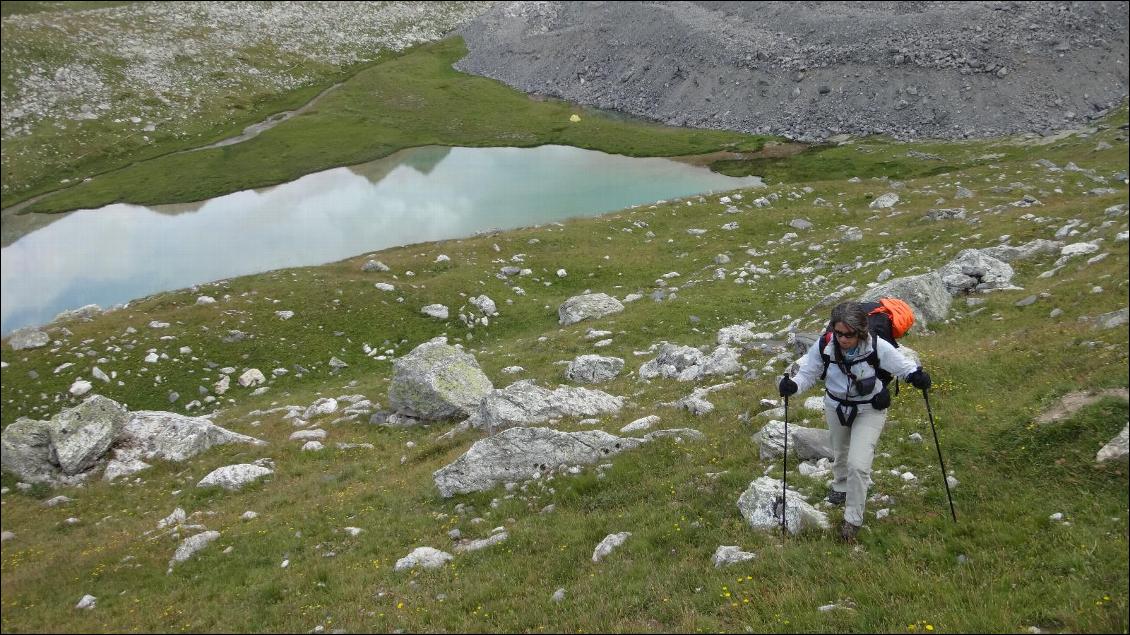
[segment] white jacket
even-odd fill
[[[868,401],[882,389],[882,383],[875,379],[873,388],[865,394],[859,394],[857,383],[875,376],[875,369],[864,359],[871,353],[873,343],[877,342],[877,353],[880,367],[903,381],[918,368],[913,362],[888,342],[871,334],[866,342],[859,342],[859,360],[848,369],[857,379],[852,383],[836,361],[835,349],[837,344],[833,336],[823,350],[830,360],[825,381],[825,389],[837,398],[853,401]],[[799,361],[799,370],[793,379],[798,387],[797,394],[803,393],[816,383],[824,369],[820,348],[822,337],[816,341]],[[826,394],[825,398],[827,405],[831,404]]]

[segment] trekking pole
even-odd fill
[[[787,394],[784,398],[784,443],[783,462],[782,485],[782,492],[780,508],[781,510],[781,528],[783,532],[787,532],[786,510],[787,490],[787,460],[788,438],[788,410],[789,398]]]
[[[935,426],[927,390],[923,390],[923,394],[937,450],[943,478],[943,483],[945,487],[953,521],[957,523],[952,497],[948,483],[948,479],[938,437]]]

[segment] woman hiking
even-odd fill
[[[854,543],[863,521],[871,468],[878,440],[884,426],[890,397],[885,383],[894,377],[904,379],[917,388],[927,390],[931,383],[929,375],[887,341],[869,332],[867,309],[857,302],[844,302],[833,308],[829,325],[831,336],[819,338],[799,361],[799,368],[794,379],[785,374],[779,382],[779,394],[784,397],[804,392],[821,379],[825,380],[825,417],[830,434],[834,461],[832,469],[834,480],[826,500],[835,505],[845,504],[844,521],[838,534],[844,542]]]

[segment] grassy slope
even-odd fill
[[[239,59],[270,69],[274,63],[284,63],[293,71],[304,73],[319,80],[302,88],[281,93],[259,87],[237,86],[213,101],[185,121],[163,121],[159,129],[144,135],[106,118],[90,121],[68,121],[59,125],[43,122],[29,135],[5,139],[4,189],[1,200],[5,208],[87,178],[94,178],[132,164],[197,147],[240,134],[246,126],[265,120],[272,114],[298,108],[325,89],[386,58],[344,69],[297,57],[286,52],[245,50],[238,52]],[[5,2],[5,15],[46,11],[72,14],[61,26],[34,33],[19,33],[20,54],[13,54],[12,64],[55,67],[78,61],[104,68],[115,103],[146,106],[153,97],[135,94],[125,76],[126,63],[116,51],[96,52],[71,43],[64,34],[68,29],[81,29],[86,20],[97,20],[100,27],[107,16],[91,16],[83,11],[133,3],[124,2],[17,3]],[[7,75],[0,80],[6,90],[17,90]],[[206,66],[218,62],[196,60]]]
[[[610,117],[561,102],[533,100],[495,81],[459,73],[450,66],[467,52],[460,39],[453,39],[416,48],[393,61],[375,64],[357,73],[319,101],[316,107],[247,141],[234,145],[188,153],[170,154],[140,161],[54,194],[29,206],[25,211],[54,212],[97,207],[114,202],[148,204],[196,201],[235,191],[281,183],[315,171],[374,160],[405,148],[425,145],[526,147],[547,144],[564,144],[635,156],[667,156],[705,153],[725,149],[742,151],[760,149],[762,138],[724,131],[679,129]],[[583,126],[570,123],[570,115],[580,113]],[[163,177],[167,174],[179,175],[174,181]]]
[[[1098,330],[1080,319],[1127,306],[1127,243],[1113,240],[1127,222],[1102,210],[1127,199],[1124,183],[1115,195],[1087,195],[1097,184],[1076,173],[1051,173],[1033,163],[1041,157],[1109,174],[1126,170],[1125,109],[1101,132],[1035,148],[997,141],[909,146],[870,140],[828,151],[880,159],[897,170],[920,170],[908,148],[939,154],[954,172],[907,180],[897,216],[870,211],[867,202],[890,188],[880,180],[819,179],[775,185],[781,201],[756,210],[747,191],[735,216],[714,199],[689,199],[567,223],[381,252],[392,273],[363,273],[364,255],[326,266],[279,271],[155,296],[89,322],[71,322],[55,347],[5,354],[2,421],[57,413],[69,383],[102,356],[127,384],[96,387],[134,409],[167,409],[169,390],[181,393],[180,405],[219,378],[204,362],[243,369],[305,366],[310,372],[274,379],[263,397],[233,388],[216,423],[271,441],[264,451],[218,447],[182,465],[159,464],[133,481],[63,491],[76,501],[62,508],[41,508],[46,489],[19,492],[6,474],[2,527],[17,534],[3,549],[2,624],[3,631],[306,631],[318,625],[355,631],[868,631],[1018,631],[1125,632],[1127,625],[1127,466],[1094,464],[1094,453],[1127,423],[1127,404],[1107,399],[1054,426],[1037,427],[1031,419],[1070,389],[1127,386],[1127,328]],[[767,469],[779,478],[780,466],[762,462],[749,437],[763,422],[738,418],[774,393],[772,372],[712,396],[717,411],[702,419],[656,405],[687,395],[692,386],[670,381],[638,382],[630,372],[600,388],[630,398],[629,408],[598,426],[612,433],[634,418],[658,413],[664,427],[694,427],[708,435],[705,443],[662,441],[616,458],[602,480],[591,469],[509,494],[502,489],[444,500],[436,492],[430,474],[467,450],[477,433],[437,442],[447,424],[403,431],[356,423],[328,427],[327,451],[303,454],[280,415],[246,417],[254,409],[358,392],[386,405],[391,363],[364,358],[363,342],[404,352],[443,332],[471,348],[499,387],[515,379],[499,371],[517,363],[544,386],[564,382],[558,361],[594,351],[583,335],[591,327],[614,331],[614,345],[596,352],[624,357],[631,372],[650,357],[632,354],[660,340],[712,346],[717,328],[747,320],[774,331],[800,315],[814,329],[827,313],[813,303],[842,284],[864,285],[888,267],[899,277],[936,268],[965,248],[1046,238],[1073,217],[1087,222],[1077,240],[1101,237],[1106,258],[1088,266],[1080,256],[1051,278],[1039,278],[1055,258],[1016,263],[1018,291],[989,294],[980,313],[956,300],[951,320],[905,342],[923,355],[936,381],[931,401],[948,465],[962,482],[955,491],[959,523],[951,524],[923,402],[911,389],[896,398],[877,458],[872,492],[895,497],[890,518],[868,521],[861,549],[846,548],[824,534],[785,539],[746,528],[735,506],[740,491]],[[679,271],[677,300],[629,304],[623,314],[559,329],[555,309],[565,299],[589,289],[618,295],[648,290],[668,271]],[[164,575],[177,541],[144,535],[175,507],[215,514],[201,522],[223,536],[169,576]],[[513,536],[501,546],[460,556],[439,572],[394,573],[391,565],[418,545],[449,549],[448,529],[481,538],[502,524]],[[238,493],[195,490],[194,483],[215,467],[270,455],[279,467],[273,480]],[[809,276],[762,276],[749,285],[710,281],[717,253],[777,271],[784,261],[796,269],[822,256],[828,263]],[[439,301],[455,309],[478,292],[495,298],[502,316],[471,333],[456,320],[443,323],[419,315],[420,306]],[[978,224],[921,221],[939,196],[968,208]],[[493,274],[517,252],[534,274],[516,281],[528,293],[519,297]],[[738,545],[759,555],[751,562],[716,571],[709,560],[718,545]],[[597,566],[591,552],[605,534],[632,531],[630,541]],[[774,243],[798,215],[814,222],[801,247]],[[811,172],[811,153],[775,165],[782,179]],[[817,501],[825,484],[792,473],[788,481]],[[840,224],[864,227],[864,241],[838,243]],[[143,372],[141,359],[151,347],[174,358]],[[71,609],[85,592],[100,598],[94,612]],[[372,287],[379,280],[397,284],[403,304]],[[235,327],[255,337],[226,345],[219,337]],[[907,488],[891,469],[910,469],[922,485]],[[1025,192],[1039,197],[1042,207],[1011,208]],[[341,441],[373,443],[375,450],[335,450]],[[977,192],[971,201],[951,200],[958,183]],[[327,360],[335,355],[351,366],[331,376]],[[742,362],[760,369],[767,358],[751,351]],[[1045,293],[1033,306],[1015,307],[1020,297]],[[831,267],[858,260],[863,266],[842,274]],[[145,327],[153,318],[174,324],[168,331]],[[456,503],[473,504],[478,514],[457,515]],[[217,296],[217,305],[195,306],[200,294]],[[560,605],[548,599],[559,586],[568,594]],[[282,308],[298,314],[284,323],[273,316]],[[855,610],[817,611],[835,601]],[[710,230],[702,239],[684,232],[693,226]],[[262,514],[253,522],[239,520],[248,508]],[[741,228],[725,233],[718,226],[736,219]],[[51,371],[68,360],[77,366],[57,375]],[[906,441],[912,431],[925,436],[925,445]],[[193,347],[192,360],[175,352],[184,344]],[[821,286],[807,281],[818,273],[831,279]],[[1071,526],[1047,520],[1062,511]],[[1024,183],[1002,194],[989,187]],[[817,196],[843,208],[813,205]],[[366,529],[352,539],[344,526]]]

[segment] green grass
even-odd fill
[[[134,409],[177,410],[218,378],[218,367],[291,368],[260,397],[233,386],[215,423],[271,442],[264,448],[218,447],[182,464],[163,463],[113,485],[95,479],[83,488],[21,490],[4,474],[3,530],[15,532],[0,558],[0,630],[7,632],[227,632],[308,630],[470,632],[1025,632],[1127,632],[1128,465],[1094,463],[1095,452],[1127,424],[1127,403],[1108,398],[1046,426],[1033,421],[1068,391],[1127,386],[1128,328],[1098,329],[1084,319],[1128,305],[1126,218],[1103,210],[1128,199],[1125,183],[1103,197],[1085,193],[1097,184],[1074,172],[1050,173],[1034,161],[1071,162],[1105,176],[1127,169],[1126,107],[1093,131],[1041,146],[1008,139],[912,146],[872,139],[780,162],[781,185],[741,192],[741,214],[701,197],[485,236],[396,248],[320,266],[277,271],[151,296],[90,321],[51,325],[55,346],[15,352],[5,346],[0,422],[47,417],[72,404],[67,387],[96,364],[124,381],[95,388]],[[774,381],[784,365],[752,350],[741,357],[759,376],[709,396],[717,410],[702,419],[661,405],[689,394],[694,386],[673,381],[639,382],[634,371],[653,355],[634,355],[660,340],[713,347],[716,329],[750,319],[758,330],[777,331],[799,316],[802,329],[819,329],[829,310],[816,302],[842,284],[862,289],[886,268],[902,277],[937,268],[966,248],[1046,238],[1074,217],[1088,224],[1073,241],[1100,238],[1104,260],[1074,259],[1053,277],[1040,278],[1056,257],[1014,263],[1019,290],[985,294],[983,309],[955,299],[950,318],[902,341],[921,354],[935,381],[930,403],[946,463],[961,483],[952,491],[959,521],[951,522],[927,412],[920,394],[907,387],[895,398],[879,447],[871,493],[893,496],[891,516],[875,520],[872,502],[858,550],[819,532],[788,538],[747,528],[735,503],[750,481],[765,473],[780,477],[780,463],[762,461],[750,436],[763,425],[757,400],[775,396]],[[471,431],[440,441],[451,424],[405,429],[315,420],[330,435],[324,452],[302,453],[281,414],[248,416],[253,410],[358,392],[385,406],[392,363],[364,357],[362,344],[403,353],[441,333],[472,351],[498,388],[523,377],[551,387],[565,382],[559,361],[595,351],[584,336],[589,327],[613,331],[613,345],[595,352],[625,358],[626,372],[600,389],[629,398],[624,411],[597,426],[611,433],[638,417],[658,413],[663,428],[692,427],[706,434],[706,442],[661,440],[615,457],[601,479],[596,471],[441,499],[431,474],[459,457],[481,435]],[[623,313],[560,328],[555,310],[566,299],[590,289],[619,296],[656,289],[657,277],[678,270],[676,300],[630,302]],[[347,123],[340,118],[358,96],[346,90],[312,117],[308,129],[344,136],[395,117],[395,99],[416,93],[442,102],[469,80],[454,78],[446,85],[376,96],[384,105]],[[394,572],[393,564],[418,545],[450,550],[449,529],[482,538],[498,525],[509,529],[508,542],[457,558],[439,571]],[[221,532],[220,539],[166,576],[177,539],[149,532],[176,507],[211,514],[194,521]],[[194,484],[215,467],[265,457],[275,460],[276,475],[240,493],[197,490]],[[480,292],[495,299],[501,315],[478,329],[422,317],[418,308],[439,301],[454,310]],[[773,272],[742,284],[712,280],[715,254],[730,254],[729,273],[750,261]],[[885,172],[881,167],[934,162],[906,157],[910,148],[942,155],[949,174]],[[758,555],[749,562],[716,571],[709,560],[718,545],[737,545]],[[891,187],[881,176],[904,181],[897,215],[868,209],[868,202]],[[534,274],[506,283],[495,277],[499,262],[519,252]],[[598,565],[591,553],[604,535],[631,530],[631,539]],[[564,121],[531,105],[512,119],[515,136],[541,134],[513,122]],[[973,222],[921,220],[928,208],[965,205]],[[824,495],[824,481],[799,476],[792,461],[789,482],[814,502]],[[631,140],[643,153],[673,143],[659,128]],[[831,176],[812,176],[813,157],[836,157],[849,164]],[[776,243],[798,216],[815,223],[796,243]],[[412,79],[375,66],[368,87]],[[865,228],[863,241],[839,242],[841,224]],[[797,408],[790,421],[818,427],[820,415]],[[76,500],[65,507],[42,508],[42,501],[60,492]],[[171,356],[148,370],[141,360],[152,347]],[[360,271],[371,256],[393,267],[389,274]],[[379,280],[396,283],[402,303],[372,287]],[[816,263],[811,275],[776,275],[786,261],[793,269]],[[99,597],[93,612],[72,609],[86,592]],[[254,337],[232,345],[220,341],[230,328]],[[1026,192],[1042,200],[1038,208],[1011,207]],[[773,191],[781,198],[766,209],[749,201]],[[375,449],[334,450],[334,442],[372,443]],[[920,484],[907,487],[891,470],[913,471]],[[974,199],[953,201],[957,182],[977,193]],[[350,365],[335,375],[328,368],[331,355]],[[989,188],[1015,182],[1027,187],[998,194]],[[1014,306],[1029,294],[1047,294],[1029,307]],[[406,136],[439,133],[421,123]],[[527,369],[515,378],[500,372],[513,364]],[[151,319],[172,323],[168,330],[148,329]],[[288,322],[274,317],[281,308],[297,312]],[[692,226],[710,230],[702,239],[685,233]],[[215,306],[194,304],[204,294],[218,298]],[[567,591],[560,605],[549,600],[558,587]],[[831,602],[853,608],[821,612]],[[738,231],[717,229],[736,219]],[[566,419],[559,429],[582,429]]]
[[[13,0],[6,0],[0,4],[0,16],[5,17],[16,15],[24,15],[43,12],[62,11],[80,11],[132,4],[132,2],[108,1],[84,1],[52,2]]]
[[[242,143],[197,152],[156,155],[157,149],[148,150],[134,162],[58,192],[26,207],[25,212],[56,212],[97,207],[114,202],[149,204],[198,201],[234,191],[286,182],[315,171],[374,160],[405,148],[430,145],[486,147],[561,144],[633,156],[669,156],[703,154],[720,150],[751,151],[761,148],[764,138],[725,131],[680,129],[617,117],[557,101],[536,101],[493,80],[459,73],[450,66],[467,52],[460,39],[417,47],[408,53],[367,67],[344,81],[339,88],[323,97],[314,108]],[[264,113],[265,104],[249,103],[248,109]],[[161,147],[182,149],[183,142]],[[580,122],[569,121],[573,114],[580,114]],[[313,87],[301,95],[312,97]],[[163,178],[176,173],[177,179]],[[287,95],[295,103],[298,96]]]

